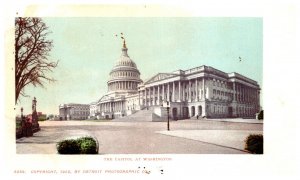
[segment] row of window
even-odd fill
[[[130,62],[122,61],[118,63],[124,66],[134,66],[135,67],[133,62]]]
[[[90,113],[88,112],[83,112],[85,111],[80,112],[76,111],[72,114],[77,115],[88,115]]]
[[[213,113],[218,114],[227,114],[228,107],[226,106],[218,105],[214,105],[212,106],[213,112]]]
[[[226,92],[214,89],[213,90],[213,97],[211,98],[215,99],[222,98],[220,99],[227,98],[232,100],[233,98],[233,93]]]
[[[237,110],[237,114],[240,115],[254,115],[256,112],[254,108],[248,107],[238,107]]]
[[[224,81],[216,79],[213,79],[213,86],[225,88],[227,88],[227,83]]]
[[[120,82],[122,83],[113,83],[109,85],[110,89],[126,89],[130,88],[135,89],[137,88],[137,83],[132,82],[128,83]]]
[[[87,107],[79,107],[81,108],[76,107],[73,109],[78,110],[89,110],[89,106]]]
[[[138,77],[140,76],[136,73],[134,72],[124,71],[122,72],[113,72],[111,75],[111,77],[118,77],[122,76],[131,77]]]
[[[236,112],[238,113],[236,114],[243,115],[252,115],[256,113],[254,108],[252,107],[237,107]],[[228,112],[228,108],[227,106],[219,105],[212,105],[212,112],[216,114],[227,114]]]

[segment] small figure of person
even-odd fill
[[[26,131],[25,136],[28,137],[33,136],[32,126],[32,122],[30,118],[27,118],[26,121]]]
[[[197,115],[196,117],[198,120],[199,116],[199,115]]]
[[[23,117],[21,119],[21,126],[22,132],[22,136],[26,136],[27,131],[26,128],[26,119],[27,118]]]

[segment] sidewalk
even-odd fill
[[[253,134],[263,134],[263,131],[254,131],[232,130],[175,130],[173,131],[157,131],[156,133],[164,134],[165,135],[190,139],[213,145],[244,151],[244,147],[245,143],[244,141],[248,135]]]
[[[222,119],[199,119],[199,120],[214,121],[227,122],[231,122],[246,123],[259,124],[263,124],[263,120],[251,119],[235,118],[226,118]]]

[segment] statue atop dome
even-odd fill
[[[127,49],[126,45],[126,41],[124,37],[123,33],[121,33],[121,38],[123,41],[123,48]]]

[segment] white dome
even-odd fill
[[[110,78],[108,82],[108,87],[109,91],[116,92],[130,92],[137,91],[137,85],[143,81],[140,78],[140,73],[134,61],[128,56],[127,52],[128,50],[126,46],[125,41],[122,49],[122,53],[120,57],[113,68],[110,73]]]
[[[130,59],[130,57],[128,55],[126,56],[122,54],[121,56],[117,61],[115,65],[116,66],[127,66],[136,68],[136,65],[134,61]]]

